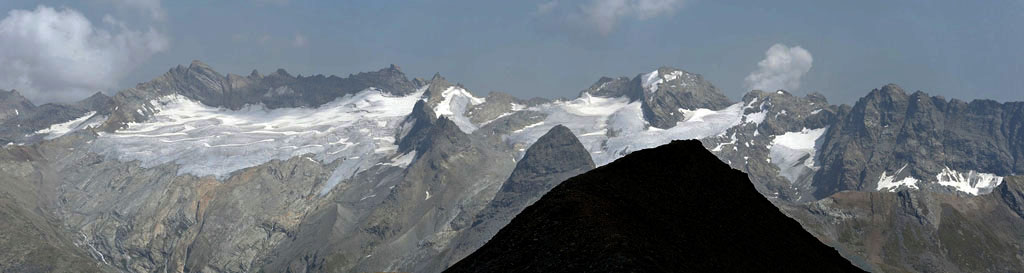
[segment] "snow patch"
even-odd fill
[[[1002,183],[1003,178],[994,174],[977,172],[972,170],[967,172],[961,172],[945,167],[940,173],[936,175],[936,181],[941,185],[951,187],[959,191],[974,195],[991,193],[991,191]]]
[[[654,71],[641,76],[642,80],[642,87],[649,92],[657,92],[661,84],[667,82],[672,81],[683,76],[683,72],[677,70],[663,75],[659,75],[658,69]],[[685,82],[681,83],[685,86]]]
[[[900,180],[896,180],[896,178],[909,164],[905,164],[904,166],[891,175],[887,175],[887,172],[883,171],[881,175],[877,184],[876,191],[882,191],[887,189],[891,192],[895,191],[901,187],[905,187],[913,189],[920,189],[917,185],[919,180],[911,176],[907,176]]]
[[[744,118],[744,123],[752,123],[758,125],[763,122],[766,117],[767,112],[765,111],[759,111],[761,112],[756,112],[744,115],[743,120]]]
[[[680,139],[700,139],[723,134],[730,128],[740,124],[742,118],[743,103],[738,103],[720,110],[700,109],[690,111],[691,115],[685,120],[678,122],[674,127],[663,129],[652,127],[644,120],[640,101],[631,102],[626,97],[600,97],[584,92],[579,98],[566,101],[560,100],[528,108],[528,110],[546,113],[546,118],[541,122],[513,132],[507,136],[506,141],[513,145],[528,146],[556,125],[564,125],[574,132],[587,132],[576,136],[589,152],[597,166],[606,164],[633,151],[654,147]],[[522,158],[522,150],[516,157]],[[641,78],[648,78],[651,73]]]
[[[684,114],[685,120],[689,121],[698,122],[704,122],[703,118],[710,115],[718,113],[717,112],[709,109],[704,108],[700,108],[695,110],[686,110],[684,109],[679,111]]]
[[[44,138],[48,140],[57,138],[75,130],[85,129],[99,124],[106,119],[105,116],[96,116],[96,111],[91,111],[80,117],[64,122],[51,125],[47,128],[37,131],[29,135],[44,135]]]
[[[774,137],[769,148],[770,150],[768,159],[780,169],[780,175],[793,183],[797,182],[803,176],[819,169],[814,159],[816,152],[820,147],[821,143],[821,138],[828,128],[811,129],[804,128],[799,132],[788,132]]]
[[[479,98],[475,97],[465,89],[456,86],[452,86],[443,91],[441,95],[443,99],[434,109],[436,117],[446,116],[450,119],[465,133],[471,133],[477,129],[477,125],[473,124],[465,114],[466,110],[473,106],[486,102],[486,98]]]

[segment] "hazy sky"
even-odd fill
[[[333,74],[341,76],[398,64],[409,77],[430,77],[435,71],[483,96],[490,91],[503,91],[522,97],[572,97],[602,76],[633,76],[667,65],[702,74],[734,100],[751,88],[786,88],[795,93],[822,92],[834,103],[851,103],[870,90],[891,82],[907,88],[958,99],[989,98],[1004,101],[1024,99],[1024,1],[829,1],[595,0],[488,1],[474,0],[438,1],[352,1],[236,0],[204,1],[117,0],[48,1],[3,0],[0,9],[0,89],[19,89],[36,101],[65,101],[79,99],[95,91],[113,92],[156,77],[172,67],[198,58],[223,73],[247,74],[254,68],[266,73],[282,67],[294,74]]]

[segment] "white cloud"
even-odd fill
[[[627,19],[646,20],[660,16],[673,14],[684,6],[687,1],[683,0],[592,0],[580,6],[578,13],[570,14],[569,18],[574,21],[594,30],[603,35],[611,33],[619,22]]]
[[[811,70],[813,59],[811,53],[799,46],[789,47],[783,44],[775,44],[768,49],[765,53],[765,58],[758,63],[758,69],[752,72],[745,79],[746,86],[750,89],[754,89],[768,91],[772,91],[780,89],[792,91],[799,89],[802,76]]]
[[[291,43],[293,47],[297,47],[297,48],[306,46],[308,42],[306,37],[304,35],[300,34],[295,34],[295,35]]]
[[[0,23],[0,75],[0,89],[17,89],[35,102],[66,102],[80,99],[94,92],[108,90],[116,87],[119,80],[147,60],[154,54],[166,50],[169,46],[168,38],[151,28],[143,31],[128,29],[124,24],[109,16],[104,17],[104,27],[94,25],[83,15],[77,11],[69,8],[56,9],[42,5],[33,10],[12,10]]]
[[[158,21],[162,21],[166,19],[166,14],[161,4],[161,0],[108,0],[111,2],[120,7],[132,9],[144,12],[153,19]]]

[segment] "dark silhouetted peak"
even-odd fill
[[[703,147],[699,140],[673,142],[656,148],[637,151],[609,164],[563,182],[517,216],[480,249],[451,267],[445,272],[750,272],[781,268],[795,272],[861,272],[834,249],[822,243],[757,192],[744,173],[731,169]]]
[[[256,80],[261,78],[263,77],[255,68],[250,74],[248,77],[250,79]]]
[[[518,161],[515,168],[491,201],[474,218],[470,229],[451,241],[452,250],[447,252],[448,257],[442,258],[444,267],[468,255],[481,246],[525,208],[534,202],[551,189],[567,179],[591,170],[595,166],[588,152],[568,128],[558,124],[530,146],[522,159]]]
[[[425,101],[419,100],[415,104],[411,113],[405,117],[398,129],[396,141],[398,145],[398,153],[405,153],[416,148],[422,139],[426,138],[428,132],[433,125],[437,123],[436,114]]]

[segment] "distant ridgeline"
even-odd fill
[[[750,92],[733,102],[701,75],[667,67],[630,77],[604,77],[572,99],[522,99],[497,91],[481,97],[437,74],[429,79],[408,79],[398,66],[347,76],[293,76],[282,69],[270,74],[224,75],[197,61],[111,96],[97,94],[77,103],[35,105],[15,91],[0,91],[0,181],[1,211],[17,220],[0,227],[12,240],[0,240],[0,268],[9,271],[60,271],[84,260],[94,263],[97,271],[327,272],[338,271],[397,271],[440,272],[474,252],[523,211],[562,181],[597,167],[599,172],[627,154],[684,139],[698,140],[724,165],[743,172],[757,191],[818,239],[870,271],[989,272],[1023,271],[1024,199],[1017,174],[1024,173],[1024,103],[948,100],[890,85],[872,91],[853,105],[831,105],[820,93],[797,97],[783,90]],[[679,180],[690,189],[705,180],[741,185],[734,170],[725,177]],[[793,232],[790,222],[772,219],[739,219]],[[712,197],[693,198],[684,192],[673,202],[715,202]],[[649,164],[668,164],[697,155],[681,155]],[[694,213],[685,210],[663,212],[670,215]],[[637,230],[655,228],[636,221]],[[51,255],[68,258],[48,264]],[[601,196],[600,201],[629,196]],[[751,197],[752,204],[767,204]]]

